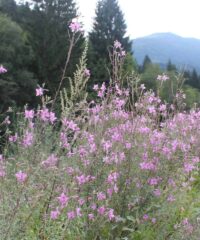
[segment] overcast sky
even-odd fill
[[[131,38],[135,38],[147,35],[154,33],[163,32],[172,32],[184,37],[189,37],[200,38],[200,0],[118,0],[126,21],[128,34]],[[79,10],[83,17],[84,26],[87,31],[91,29],[93,19],[95,15],[95,9],[97,0],[76,0],[79,7]]]

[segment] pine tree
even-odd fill
[[[89,67],[92,68],[92,73],[93,83],[95,82],[97,83],[109,80],[109,76],[108,71],[110,67],[109,64],[109,55],[108,50],[113,44],[115,40],[118,40],[122,45],[125,51],[131,52],[132,43],[126,35],[126,25],[123,14],[118,4],[117,0],[99,0],[97,4],[96,15],[94,23],[92,32],[90,32],[89,37],[90,42],[89,59]]]
[[[198,75],[195,69],[193,69],[190,81],[189,83],[192,87],[197,88],[199,87],[199,80]]]
[[[173,64],[172,63],[170,59],[167,64],[167,71],[176,71],[177,70],[175,65]]]
[[[149,56],[147,54],[144,58],[143,63],[141,68],[141,72],[143,72],[144,73],[147,68],[151,63],[152,65],[152,62]]]

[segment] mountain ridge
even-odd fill
[[[171,60],[173,64],[177,65],[178,69],[183,70],[187,69],[192,70],[194,67],[200,74],[200,39],[188,37],[182,37],[173,33],[167,32],[169,33],[156,33],[143,37],[137,38],[133,40],[133,49],[134,55],[138,63],[140,66],[143,62],[145,55],[148,55],[152,61],[152,62],[157,63],[161,65],[166,65],[169,60]]]

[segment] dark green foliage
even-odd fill
[[[172,64],[171,60],[169,60],[167,64],[167,71],[176,71],[177,69],[175,64]]]
[[[66,58],[70,41],[68,33],[68,27],[71,20],[77,16],[76,9],[74,0],[47,0],[43,1],[39,0],[34,0],[34,8],[30,13],[30,17],[31,18],[27,19],[26,27],[30,34],[30,41],[33,48],[34,53],[35,57],[34,66],[34,70],[39,80],[39,84],[45,83],[47,88],[49,89],[52,94],[55,92],[58,87],[59,81],[60,81]],[[71,59],[70,64],[67,70],[67,76],[71,76],[75,68],[81,53],[82,48],[83,38],[76,46],[72,54],[73,58]]]
[[[145,70],[141,75],[141,83],[144,84],[147,89],[151,89],[155,91],[157,90],[157,81],[156,81],[158,74],[159,76],[162,72],[159,65],[155,64],[153,64],[148,61],[148,63],[148,64],[145,64],[145,66],[144,70]],[[147,63],[146,61],[143,62],[145,62]]]
[[[92,70],[92,77],[93,83],[101,83],[109,80],[109,71],[111,67],[109,63],[109,50],[111,46],[113,46],[115,40],[118,40],[122,45],[125,51],[131,52],[131,42],[127,36],[126,38],[126,26],[122,11],[121,11],[119,6],[117,0],[101,0],[97,2],[96,15],[92,31],[89,35],[90,44],[89,57],[89,65]]]
[[[26,31],[27,38],[31,45],[33,52],[33,61],[31,64],[31,70],[36,76],[40,85],[44,83],[50,94],[54,96],[55,92],[58,87],[62,74],[67,55],[70,40],[68,32],[69,28],[68,27],[71,20],[77,16],[77,12],[76,5],[74,0],[33,0],[28,2],[28,3],[17,5],[14,0],[0,0],[0,10],[11,18],[21,26],[24,31]],[[73,49],[72,56],[66,73],[66,77],[72,76],[81,53],[84,38],[82,37]],[[63,85],[63,86],[67,86],[67,78]]]
[[[6,13],[10,18],[11,16],[12,20],[16,20],[18,18],[17,15],[18,15],[17,12],[17,5],[15,1],[13,0],[0,0],[0,12],[2,13]]]
[[[151,63],[152,65],[152,62],[149,56],[147,55],[146,55],[143,61],[143,63],[140,69],[141,72],[145,72],[145,71],[148,67]]]
[[[6,108],[10,105],[15,104],[22,106],[27,103],[31,103],[33,101],[35,92],[34,91],[36,85],[36,81],[33,74],[30,70],[33,56],[32,55],[32,50],[27,40],[26,34],[17,23],[14,22],[9,18],[4,15],[0,14],[0,60],[0,64],[3,64],[9,71],[5,74],[0,74],[0,103],[1,110]]]

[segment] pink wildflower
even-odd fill
[[[170,78],[165,74],[161,75],[158,75],[157,80],[162,81],[162,82],[168,80]]]
[[[47,158],[48,159],[44,161],[43,160],[42,165],[47,168],[52,167],[50,168],[55,167],[56,167],[58,160],[58,158],[53,154],[52,154]]]
[[[114,46],[117,50],[117,48],[121,49],[122,45],[118,40],[115,40],[114,42]]]
[[[66,206],[67,202],[68,204],[69,197],[68,197],[63,193],[58,197],[59,203],[60,203],[62,207]]]
[[[33,119],[34,117],[34,111],[32,110],[25,110],[25,118],[28,119]]]
[[[85,200],[81,198],[78,200],[79,205],[82,206],[85,202]]]
[[[82,185],[86,183],[87,181],[88,183],[88,177],[87,177],[84,175],[79,175],[81,176],[76,176],[76,179],[79,185]]]
[[[155,189],[153,192],[156,197],[157,197],[161,196],[161,192],[160,189]]]
[[[90,70],[89,69],[85,69],[84,71],[84,75],[87,77],[90,77]]]
[[[147,221],[149,218],[150,217],[146,214],[144,215],[143,216],[143,220]]]
[[[26,132],[22,141],[22,145],[25,147],[28,147],[32,145],[33,143],[33,133],[26,131]]]
[[[0,66],[0,74],[6,73],[7,71],[7,69],[1,65]]]
[[[94,215],[95,214],[92,213],[88,214],[88,216],[89,220],[93,220],[94,219]]]
[[[16,177],[18,182],[21,183],[25,182],[25,181],[27,178],[27,174],[23,172],[21,170],[15,174]]]
[[[124,50],[120,52],[120,56],[122,57],[126,56],[126,50],[125,52]]]
[[[17,141],[18,137],[17,133],[14,135],[9,136],[9,142],[12,142],[13,143]]]
[[[104,200],[106,199],[106,195],[102,192],[98,192],[100,193],[97,193],[97,198],[99,201]]]
[[[184,171],[187,173],[189,173],[195,169],[195,166],[193,164],[189,163],[184,163]]]
[[[44,93],[44,89],[40,87],[36,89],[36,96],[42,96]]]
[[[75,218],[76,216],[75,212],[73,211],[69,211],[67,214],[68,220],[71,220]]]
[[[93,90],[97,91],[99,89],[98,84],[96,84],[93,86]]]
[[[114,209],[110,209],[108,212],[108,217],[110,221],[114,219],[115,217],[114,213]]]
[[[156,184],[157,186],[160,180],[160,178],[152,178],[148,180],[149,185],[155,186]]]
[[[174,196],[170,194],[167,199],[168,202],[174,202],[176,200]]]
[[[109,174],[107,179],[108,183],[114,185],[116,183],[119,176],[119,173],[117,172],[113,172]]]
[[[55,122],[57,118],[55,117],[55,113],[53,112],[49,112],[49,121],[53,124]]]
[[[9,120],[9,116],[7,116],[4,120],[4,122],[3,123],[7,125],[10,125],[11,123],[10,118]]]
[[[107,191],[108,196],[111,197],[112,197],[113,193],[113,188],[108,188]]]
[[[77,209],[76,207],[76,215],[79,217],[83,216],[82,215],[81,210],[82,209],[78,207]]]
[[[82,27],[80,23],[75,19],[73,19],[69,26],[69,28],[70,28],[72,32],[76,33],[80,31],[81,31],[81,27]]]
[[[104,215],[106,209],[105,206],[102,206],[97,209],[97,210],[100,215]]]
[[[60,214],[59,210],[57,209],[53,211],[51,211],[50,216],[52,220],[53,220],[57,219]]]

